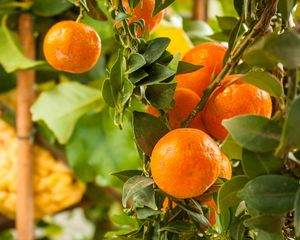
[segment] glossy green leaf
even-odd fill
[[[133,123],[134,131],[136,142],[139,147],[146,155],[150,156],[155,145],[161,137],[165,135],[169,130],[168,129],[160,119],[153,116],[149,114],[140,112],[134,112],[133,115]]]
[[[203,68],[203,66],[195,65],[187,62],[181,61],[179,61],[176,74],[180,74],[193,72],[202,68]]]
[[[145,50],[142,55],[146,61],[147,65],[149,65],[153,63],[162,56],[163,52],[164,53],[170,42],[170,39],[168,38],[157,38],[148,42]]]
[[[136,142],[139,147],[146,155],[150,156],[155,145],[161,137],[163,137],[169,130],[161,120],[149,114],[140,112],[134,112],[133,115],[133,125]]]
[[[146,79],[149,75],[146,71],[142,69],[138,69],[138,70],[130,74],[129,73],[129,77],[128,75],[130,81],[134,84]]]
[[[300,120],[300,97],[299,97],[294,100],[294,101],[289,108],[287,117],[285,120],[281,137],[279,149],[285,149],[290,150],[294,148],[300,148],[300,128],[295,126],[299,126]]]
[[[153,184],[154,183],[153,179],[142,176],[134,176],[126,181],[123,188],[122,200],[122,204],[124,208],[126,208],[128,200],[135,194],[142,189]]]
[[[257,210],[263,213],[274,214],[280,214],[288,212],[294,208],[294,203],[296,192],[299,187],[299,183],[294,179],[290,177],[278,175],[263,175],[256,178],[248,182],[244,188],[237,195],[244,200],[248,206]]]
[[[125,170],[117,172],[110,174],[118,178],[122,181],[125,182],[130,178],[137,175],[141,176],[142,175],[142,171],[140,170]]]
[[[166,8],[174,2],[176,0],[155,0],[155,6],[154,10],[152,14],[152,16],[154,16],[164,9]]]
[[[149,217],[161,214],[161,211],[155,210],[151,209],[153,208],[144,207],[142,208],[137,208],[136,211],[136,215],[137,219],[141,219],[143,220],[149,218]]]
[[[240,203],[241,199],[237,196],[237,194],[245,185],[249,180],[246,176],[235,176],[224,184],[219,191],[218,197],[217,202],[218,200],[218,206],[221,211],[224,209],[236,206]]]
[[[43,121],[49,129],[51,129],[61,144],[65,144],[71,136],[78,119],[86,113],[96,109],[100,109],[104,106],[99,90],[85,86],[76,82],[65,82],[67,83],[62,83],[51,89],[42,93],[31,108],[32,116],[34,121]]]
[[[272,233],[280,231],[284,223],[284,216],[282,215],[257,215],[259,216],[252,217],[244,221],[244,225],[249,228],[252,229],[260,229],[267,232]]]
[[[228,16],[221,17],[217,16],[217,18],[218,24],[222,31],[227,31],[231,32],[235,27],[238,22],[237,18]]]
[[[264,152],[274,150],[278,146],[281,132],[280,128],[275,121],[272,120],[259,115],[242,115],[223,121],[222,123],[232,136],[232,137],[238,144],[247,149],[252,151],[259,152]]]
[[[57,15],[70,8],[73,5],[67,0],[34,0],[33,3],[32,9],[35,14],[41,16],[45,17],[49,17]]]
[[[102,95],[105,102],[111,107],[115,107],[114,98],[112,93],[111,84],[109,80],[107,79],[106,79],[103,84],[102,91]]]
[[[140,0],[128,0],[129,5],[131,9],[133,9],[142,1]]]
[[[254,178],[260,175],[268,174],[272,174],[279,173],[281,169],[282,171],[283,165],[283,161],[280,159],[274,156],[274,152],[267,152],[261,153],[249,151],[245,149],[243,149],[242,160],[242,165],[244,173],[250,178]]]
[[[141,189],[134,194],[133,195],[133,200],[135,207],[148,207],[154,210],[158,210],[155,200],[155,192],[153,187],[152,186],[148,186],[146,187]]]
[[[222,151],[225,155],[231,159],[237,159],[241,160],[242,158],[242,147],[234,140],[230,134],[226,137],[226,138],[222,143],[220,147]]]
[[[113,95],[115,99],[115,101],[117,100],[117,96],[118,94],[121,90],[123,86],[124,80],[124,75],[125,63],[124,58],[120,50],[118,56],[118,57],[111,70],[110,75],[110,82],[112,89]]]
[[[128,102],[129,100],[130,102],[130,99],[133,93],[134,89],[134,85],[126,78],[124,80],[124,85],[122,93],[121,102],[122,107],[125,107]]]
[[[185,233],[189,232],[193,232],[195,231],[195,227],[191,224],[186,222],[180,221],[173,221],[169,223],[168,224],[168,225],[161,228],[160,227],[160,232],[165,231],[179,234],[184,232]]]
[[[0,28],[0,37],[1,41],[0,48],[0,63],[8,74],[17,70],[24,70],[37,67],[44,65],[45,65],[45,61],[34,61],[24,56],[19,45],[19,42],[17,42],[16,38],[13,34],[13,33],[8,30],[3,24]]]
[[[296,195],[294,205],[295,212],[294,215],[294,222],[296,237],[300,237],[300,187],[299,187],[297,192]]]
[[[161,84],[157,84],[148,86],[146,90],[146,97],[151,104],[153,106],[159,109],[163,109],[169,106],[173,99],[174,94],[176,87],[177,84],[175,83],[163,83]]]
[[[134,54],[131,54],[128,60],[127,66],[128,64],[128,70],[125,72],[129,74],[132,73],[142,67],[146,64],[146,60],[145,59],[141,54],[137,53],[132,53]]]
[[[251,71],[246,74],[242,76],[242,80],[251,84],[267,92],[272,96],[276,97],[280,97],[283,93],[283,89],[281,84],[279,80],[273,75],[267,72],[259,71]]]
[[[145,79],[142,81],[138,83],[141,85],[150,85],[162,82],[163,81],[170,79],[170,78],[175,76],[175,71],[172,70],[168,67],[158,63],[154,63],[146,68],[145,69],[149,76]]]
[[[279,0],[278,3],[278,12],[281,13],[282,17],[286,22],[289,21],[289,18],[292,13],[292,10],[294,6],[297,2],[296,0]]]

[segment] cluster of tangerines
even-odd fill
[[[175,106],[169,113],[169,119],[172,130],[158,141],[152,152],[150,165],[153,178],[157,186],[170,196],[177,198],[194,198],[203,195],[216,181],[218,177],[230,180],[232,173],[231,162],[222,152],[213,138],[223,142],[227,135],[227,131],[222,125],[222,120],[245,114],[258,114],[271,118],[272,104],[269,94],[258,88],[243,81],[241,75],[231,75],[226,77],[210,96],[203,111],[197,114],[187,128],[181,128],[181,124],[188,116],[199,102],[205,89],[209,86],[212,79],[221,72],[224,56],[227,49],[222,45],[214,43],[203,43],[193,48],[183,57],[183,61],[204,67],[192,73],[187,73],[176,76],[178,85],[174,95]],[[62,21],[53,26],[46,35],[44,43],[44,51],[47,62],[56,69],[74,73],[80,73],[90,70],[96,63],[101,51],[101,44],[99,36],[92,28],[84,24],[71,21]],[[151,32],[163,18],[163,11],[152,17],[155,0],[142,0],[138,6],[131,13],[132,17],[129,22],[144,19],[146,29]],[[158,117],[158,110],[150,106],[145,110],[151,114]],[[211,198],[203,204],[216,208],[215,204]],[[127,0],[123,0],[123,5],[129,9]],[[211,224],[215,223],[214,215],[211,217]]]

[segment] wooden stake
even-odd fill
[[[18,146],[18,173],[17,196],[17,219],[16,217],[17,236],[18,240],[34,240],[34,214],[33,191],[33,155],[32,148],[33,144],[32,139],[32,124],[30,108],[34,100],[34,90],[35,74],[33,70],[29,70],[27,71],[19,71],[17,75],[17,124]],[[33,26],[32,15],[23,13],[25,14],[20,14],[18,28],[22,46],[25,54],[28,58],[35,59],[35,43],[32,30]]]
[[[194,20],[198,20],[207,21],[208,1],[209,0],[194,0],[193,12],[192,19]]]

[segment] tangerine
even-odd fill
[[[172,129],[180,128],[182,123],[188,116],[193,110],[199,102],[200,101],[200,97],[195,93],[192,90],[183,88],[177,88],[174,95],[175,104],[176,104],[174,108],[169,112],[169,116],[170,124]],[[204,126],[202,120],[201,113],[198,113],[191,123],[190,122],[189,127],[204,130]],[[151,114],[157,117],[159,116],[159,113],[157,109],[151,106],[149,106],[146,110],[146,112]]]
[[[131,13],[130,12],[130,6],[129,8],[128,0],[123,0],[122,3],[125,8],[126,8],[126,12],[131,14],[133,17],[129,18],[129,23],[135,22],[141,20],[139,19],[143,19],[145,23],[145,30],[151,32],[156,28],[163,18],[164,16],[164,11],[161,11],[154,16],[152,15],[155,7],[155,0],[141,0],[141,2],[133,9]],[[142,33],[141,29],[138,30],[138,35],[141,35]]]
[[[222,121],[239,115],[246,114],[255,114],[264,116],[270,118],[272,111],[272,103],[270,95],[266,92],[252,85],[241,80],[236,81],[229,85],[228,86],[229,82],[239,79],[242,76],[237,74],[238,75],[231,75],[227,76],[219,87],[215,89],[215,90],[209,98],[204,109],[202,114],[204,125],[208,132],[214,137],[222,141],[225,139],[228,133],[226,129],[222,125]]]
[[[53,68],[63,71],[73,73],[81,73],[85,72],[89,70],[96,64],[101,52],[101,40],[96,31],[91,27],[85,24],[79,23],[72,21],[61,21],[52,26],[47,33],[44,40],[43,48],[45,57],[47,61]]]
[[[196,71],[190,73],[180,74],[176,76],[177,81],[178,83],[178,87],[188,88],[192,90],[199,95],[200,99],[203,95],[203,91],[208,87],[213,76],[219,74],[222,69],[223,59],[227,48],[220,44],[207,42],[209,43],[203,43],[196,46],[187,52],[184,56],[182,60],[190,63],[196,65],[201,65],[204,67]]]
[[[220,170],[219,177],[229,180],[231,179],[232,175],[232,168],[230,160],[228,159],[226,155],[222,153],[222,159],[220,165]]]
[[[171,131],[161,138],[155,146],[151,155],[150,167],[154,181],[161,190],[174,197],[179,198],[190,198],[198,196],[205,192],[216,180],[220,172],[220,163],[222,156],[220,149],[217,145],[207,134],[200,130],[191,128],[180,128]]]

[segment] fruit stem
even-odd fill
[[[266,32],[270,24],[271,18],[276,14],[278,0],[272,0],[270,4],[266,6],[263,12],[259,21],[258,21],[244,38],[232,51],[221,72],[218,75],[211,83],[205,91],[203,96],[195,108],[181,125],[183,128],[187,127],[194,118],[195,118],[196,114],[202,111],[208,99],[211,94],[221,83],[225,76],[230,74],[241,59],[244,52],[249,45],[251,45],[258,36]]]

